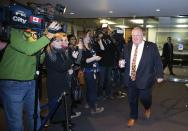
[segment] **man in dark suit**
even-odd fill
[[[145,110],[144,113],[144,117],[148,119],[150,117],[152,100],[152,87],[157,79],[158,84],[159,83],[163,81],[163,69],[161,59],[156,44],[146,41],[143,40],[143,32],[141,28],[137,27],[135,27],[132,31],[132,42],[128,44],[125,50],[125,64],[126,62],[125,69],[125,83],[127,87],[128,99],[130,107],[130,117],[127,124],[129,128],[130,127],[133,126],[138,118],[138,100],[140,97],[140,100],[143,105]]]
[[[164,43],[162,55],[163,65],[163,71],[168,65],[168,67],[170,74],[170,75],[174,75],[172,68],[173,68],[173,45],[171,41],[171,37],[169,37],[168,36],[167,41],[168,42]]]

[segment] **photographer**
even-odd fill
[[[47,31],[45,35],[38,39],[37,38],[36,32],[32,32],[32,30],[28,30],[11,28],[10,37],[10,43],[7,47],[5,51],[2,59],[0,63],[0,94],[3,104],[4,111],[8,126],[9,131],[24,131],[23,122],[23,109],[28,116],[29,130],[33,131],[34,125],[34,121],[33,117],[34,113],[35,86],[35,82],[34,78],[36,70],[36,54],[47,45],[54,36],[55,35]],[[52,29],[57,30],[61,28],[57,22],[53,22],[49,25],[48,29]],[[37,128],[41,127],[40,126],[40,118],[38,117],[37,121]],[[38,104],[38,115],[39,117],[40,110]]]
[[[99,84],[99,97],[102,97],[110,99],[113,99],[113,91],[111,79],[112,75],[112,70],[114,66],[115,60],[115,55],[114,55],[116,51],[116,47],[112,38],[109,34],[109,30],[108,25],[107,27],[103,27],[99,33],[98,33],[97,37],[99,37],[96,39],[99,39],[97,43],[98,43],[96,48],[98,48],[97,52],[99,56],[101,56],[102,57],[100,61],[99,62],[100,71],[99,73],[100,77]],[[104,96],[103,95],[103,90],[105,94]]]

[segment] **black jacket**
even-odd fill
[[[163,60],[168,61],[172,61],[173,59],[173,44],[172,43],[168,44],[170,43],[165,43],[163,47],[162,58]]]

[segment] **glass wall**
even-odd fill
[[[174,45],[174,51],[188,51],[188,28],[149,28],[148,31],[148,40],[153,42],[157,43],[157,44],[160,50],[161,48],[162,50],[163,44],[167,41],[167,37],[171,37],[172,38],[172,42]],[[182,47],[184,48],[181,48]]]

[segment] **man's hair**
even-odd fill
[[[144,37],[146,34],[146,29],[145,29],[141,27],[136,26],[136,27],[133,28],[132,31],[134,30],[138,30],[142,31]]]
[[[143,31],[144,29],[141,27],[136,26],[136,27],[133,28],[133,30],[138,29]]]

